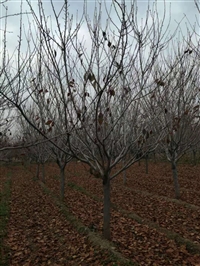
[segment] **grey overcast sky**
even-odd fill
[[[196,8],[193,0],[183,0],[179,1],[173,0],[171,1],[164,1],[157,1],[157,6],[159,17],[162,18],[164,9],[164,6],[166,6],[166,24],[169,20],[169,11],[171,5],[171,18],[170,31],[173,32],[176,27],[178,22],[181,21],[184,16],[188,17],[184,19],[181,24],[181,28],[184,35],[188,34],[187,33],[186,23],[189,24],[194,25],[197,20],[200,20],[199,15]],[[19,16],[14,17],[10,16],[7,22],[7,50],[11,53],[17,45],[18,41],[19,29]],[[84,0],[73,0],[68,1],[69,5],[69,11],[75,18],[78,12],[80,19],[83,9]],[[7,9],[8,15],[19,13],[20,9],[21,1],[17,0],[8,0],[4,5]],[[145,18],[147,9],[148,1],[139,0],[137,1],[138,11],[138,19]],[[87,0],[87,13],[92,21],[95,6],[99,1]],[[52,15],[52,10],[51,5],[49,0],[42,1],[47,16]],[[56,10],[60,10],[63,4],[63,0],[54,0],[53,2]],[[1,41],[0,45],[2,46],[4,23],[4,19],[0,19]],[[25,30],[28,30],[28,20],[27,15],[23,15],[23,22]],[[25,0],[22,0],[23,6],[22,8],[24,12],[30,10]],[[34,10],[37,10],[37,1],[31,0],[31,4]],[[1,4],[0,17],[5,16],[5,8]],[[87,28],[83,24],[82,31],[81,31],[83,35],[87,35]],[[111,1],[105,1],[108,7],[111,3]],[[105,15],[105,12],[102,8],[102,19]],[[130,5],[130,1],[126,1],[126,6]],[[156,1],[150,0],[150,5]],[[114,10],[112,19],[115,20]],[[32,21],[31,16],[29,21]],[[198,29],[199,34],[200,33],[200,29]],[[26,46],[24,41],[23,45]]]

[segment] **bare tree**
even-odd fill
[[[35,162],[37,165],[36,174],[36,178],[39,179],[40,169],[40,165],[42,165],[42,182],[46,183],[45,182],[45,165],[46,163],[49,159],[51,155],[51,152],[48,141],[45,140],[38,132],[34,130],[34,128],[27,123],[23,117],[19,117],[17,120],[17,127],[19,138],[20,139],[18,147],[20,146],[23,147],[23,150],[27,158],[27,160]],[[31,108],[30,106],[29,113],[27,113],[27,117],[36,117],[37,109],[38,108]]]
[[[52,152],[56,161],[57,165],[59,166],[60,172],[60,194],[61,200],[64,200],[65,188],[65,169],[67,165],[72,159],[73,158],[70,154],[69,148],[67,148],[68,142],[67,138],[65,137],[60,137],[55,140],[57,143],[60,142],[59,145],[60,146],[64,146],[66,150],[66,151],[68,150],[69,151],[65,153],[59,149],[52,146]]]
[[[2,159],[6,159],[7,156],[6,155],[5,147],[11,146],[11,145],[10,141],[12,136],[11,130],[12,126],[12,122],[13,120],[11,116],[10,118],[10,111],[7,107],[6,101],[5,103],[2,98],[1,100],[0,105],[0,153],[1,151],[0,155],[2,155]],[[10,152],[8,151],[7,151],[8,153]]]
[[[110,192],[111,180],[138,160],[138,151],[142,149],[145,154],[156,145],[154,141],[147,141],[153,134],[151,122],[152,118],[145,112],[141,100],[148,95],[154,81],[151,70],[173,37],[168,35],[168,28],[169,24],[164,26],[164,17],[160,20],[155,4],[148,7],[145,20],[138,21],[138,15],[135,1],[127,3],[114,0],[109,5],[95,5],[94,15],[91,21],[87,11],[87,1],[84,5],[83,17],[74,23],[69,13],[67,1],[64,1],[63,6],[57,11],[52,0],[50,2],[54,18],[52,22],[46,13],[42,1],[38,1],[38,12],[34,10],[29,1],[28,1],[35,23],[35,33],[31,28],[27,37],[28,43],[32,42],[34,47],[29,46],[29,54],[34,63],[30,59],[28,67],[23,69],[18,76],[18,87],[10,85],[8,91],[4,92],[3,97],[10,101],[21,113],[29,124],[58,149],[67,154],[72,155],[90,166],[93,174],[102,180],[104,197],[103,217],[103,234],[105,238],[110,239]],[[69,150],[60,146],[62,142],[56,143],[54,138],[49,136],[47,130],[43,129],[45,124],[51,132],[55,132],[52,125],[59,127],[57,120],[62,113],[62,124],[64,131],[59,134],[65,136]],[[37,125],[35,120],[28,117],[26,111],[32,101],[38,106],[39,114],[43,126]],[[87,36],[82,36],[82,30],[86,31]],[[121,167],[115,170],[116,165]]]
[[[155,128],[159,133],[161,129],[165,129],[165,137],[160,141],[160,145],[164,150],[168,160],[171,164],[173,175],[175,194],[176,198],[180,198],[180,192],[177,169],[177,162],[191,146],[196,145],[199,141],[198,135],[200,118],[199,113],[199,80],[198,75],[199,67],[196,62],[196,58],[189,53],[184,53],[185,49],[179,47],[175,53],[176,54],[171,54],[171,60],[167,54],[166,57],[156,68],[155,73],[155,83],[160,86],[158,91],[152,92],[149,98],[149,111],[152,115],[154,117],[156,113],[159,114],[155,124]],[[165,74],[165,80],[162,79]]]

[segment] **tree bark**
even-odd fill
[[[178,177],[176,162],[174,161],[172,161],[172,165],[173,179],[174,183],[175,195],[176,199],[179,199],[180,197],[180,191]]]
[[[62,201],[64,200],[65,188],[65,176],[64,169],[66,168],[61,167],[60,170],[60,197]]]
[[[45,165],[46,164],[42,163],[42,182],[45,183]]]
[[[145,162],[146,170],[146,174],[148,174],[148,156],[149,158],[148,154],[148,152],[145,156]]]
[[[193,154],[193,164],[196,165],[196,150],[192,150]]]
[[[111,236],[110,231],[110,204],[111,206],[110,197],[110,180],[108,176],[106,176],[105,178],[104,176],[103,185],[104,200],[103,213],[103,237],[108,240],[110,240]]]
[[[154,150],[153,153],[154,163],[156,163],[156,152]]]
[[[126,168],[123,172],[123,184],[126,185],[126,179],[127,181],[126,174]]]
[[[39,175],[40,163],[37,163],[36,176],[37,179],[39,179]]]
[[[125,177],[127,177],[126,174],[126,168],[123,172],[123,183],[125,186],[127,178]],[[125,165],[125,158],[123,161],[123,168]]]

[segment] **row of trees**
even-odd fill
[[[155,3],[147,9],[146,18],[142,22],[138,21],[137,7],[135,0],[126,6],[125,1],[120,2],[113,0],[110,6],[96,5],[92,22],[87,11],[87,2],[84,6],[83,16],[75,21],[69,12],[68,2],[64,1],[62,7],[58,10],[56,5],[50,0],[53,18],[48,17],[41,0],[36,11],[28,0],[31,16],[27,17],[34,27],[30,27],[24,36],[22,31],[23,19],[23,13],[21,8],[19,43],[15,57],[15,66],[6,50],[6,28],[4,36],[3,58],[1,72],[1,84],[0,98],[6,107],[2,107],[4,118],[7,113],[8,106],[14,109],[13,113],[18,117],[18,122],[21,126],[21,135],[24,145],[30,146],[34,144],[35,158],[44,164],[48,158],[50,149],[60,168],[61,176],[61,195],[64,196],[64,168],[73,157],[89,165],[93,173],[101,179],[104,193],[104,212],[103,236],[110,239],[110,192],[111,180],[124,171],[143,156],[154,150],[158,145],[162,146],[172,166],[176,197],[180,197],[176,164],[178,160],[192,145],[196,145],[199,141],[199,99],[200,87],[198,75],[199,64],[197,60],[198,52],[187,40],[176,46],[174,40],[179,24],[173,35],[169,34],[170,22],[166,25],[164,17],[160,20]],[[28,49],[25,54],[22,48],[25,37]],[[87,28],[87,36],[81,36],[83,27]],[[112,20],[113,14],[116,20]],[[121,167],[115,168],[116,164]]]

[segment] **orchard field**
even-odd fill
[[[112,203],[111,224],[111,241],[106,241],[102,238],[103,202],[102,181],[90,175],[88,167],[78,162],[72,162],[68,164],[65,171],[66,177],[66,184],[65,197],[63,203],[59,200],[60,183],[59,178],[59,170],[55,164],[45,164],[45,184],[35,178],[36,164],[25,165],[17,164],[1,165],[0,178],[1,203],[0,207],[1,239],[1,265],[22,265],[26,266],[43,265],[78,265],[82,266],[87,265],[174,265],[200,265],[200,184],[199,179],[200,165],[192,166],[188,164],[179,164],[178,167],[181,192],[181,200],[174,200],[174,194],[172,176],[170,165],[166,163],[150,163],[148,175],[145,171],[145,165],[142,160],[141,165],[136,164],[126,171],[126,183],[122,174],[113,180],[111,184],[111,199]]]
[[[1,42],[0,53],[2,57],[0,65],[0,266],[186,266],[200,266],[200,81],[199,76],[200,62],[199,22],[200,6],[199,0],[185,1],[137,1],[133,0],[87,1],[52,1],[33,0],[19,1],[0,0]]]

